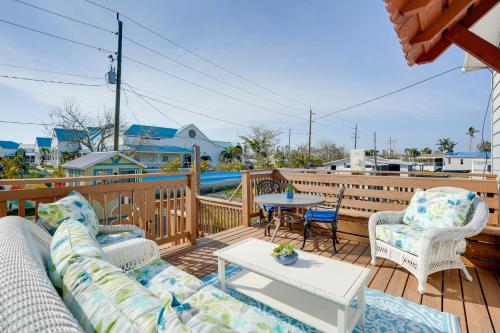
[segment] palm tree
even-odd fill
[[[474,138],[475,134],[479,132],[480,131],[472,126],[470,127],[469,127],[467,132],[466,133],[469,137],[469,152],[471,151],[472,147],[472,142]]]
[[[454,147],[458,144],[449,138],[441,138],[443,139],[439,139],[437,144],[436,145],[441,153],[450,153],[454,151]]]
[[[430,148],[426,147],[421,150],[421,154],[431,154],[432,152],[432,150]]]
[[[231,145],[227,147],[220,153],[220,159],[225,162],[230,163],[234,162],[235,160],[237,161],[241,161],[240,149],[237,147]]]
[[[13,179],[18,178],[21,172],[21,167],[20,167],[18,158],[17,156],[11,159],[7,158],[3,158],[1,161],[1,171],[0,178],[7,179]]]

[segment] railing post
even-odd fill
[[[197,186],[197,176],[196,172],[195,172],[188,175],[187,178],[188,179],[186,189],[186,200],[187,228],[190,235],[189,240],[191,244],[195,244],[197,237],[197,218],[198,220],[197,211],[197,199],[196,194]]]
[[[246,170],[241,171],[242,177],[241,185],[242,191],[242,225],[247,227],[251,225],[252,201],[252,193],[250,171]]]

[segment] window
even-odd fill
[[[162,158],[162,162],[168,162],[169,160],[169,156],[167,155],[163,155]]]
[[[451,164],[451,158],[448,158],[448,164]]]
[[[188,133],[190,138],[195,138],[196,136],[196,131],[191,129]]]
[[[463,164],[464,160],[462,159],[460,159],[460,164],[463,165],[464,163]]]

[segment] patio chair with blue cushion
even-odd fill
[[[438,187],[426,191],[420,190],[416,191],[407,209],[396,212],[379,212],[372,215],[369,220],[369,233],[371,249],[372,265],[376,264],[376,257],[386,258],[393,261],[406,269],[418,279],[418,292],[424,293],[427,276],[433,273],[449,269],[461,269],[467,280],[471,281],[472,277],[465,266],[461,259],[461,254],[465,252],[466,244],[466,238],[472,237],[480,233],[487,223],[489,216],[489,209],[484,200],[475,193],[464,189],[448,187]]]
[[[258,183],[256,189],[257,196],[258,195],[271,194],[276,193],[280,193],[281,189],[280,184],[274,181],[270,180],[263,180]],[[272,220],[274,212],[277,210],[277,207],[269,205],[259,205],[259,221],[258,228],[260,228],[264,219],[267,223],[267,226],[269,226]],[[282,211],[289,210],[286,208],[281,208]],[[266,227],[265,232],[269,229]]]
[[[310,226],[312,222],[319,223],[330,223],[332,230],[332,239],[333,243],[334,255],[337,251],[336,248],[336,244],[339,243],[336,235],[337,231],[337,226],[339,211],[344,194],[345,190],[345,186],[342,186],[339,191],[335,205],[335,210],[331,209],[326,210],[320,209],[310,209],[305,212],[304,215],[305,222],[304,227],[304,237],[303,244],[302,248],[304,248],[306,240],[310,231]]]

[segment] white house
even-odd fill
[[[51,147],[50,151],[51,157],[51,164],[55,166],[59,166],[63,153],[75,153],[80,156],[86,154],[90,152],[87,148],[83,147],[80,142],[86,133],[82,130],[78,130],[59,128],[54,128],[54,136],[51,142]],[[98,140],[100,133],[99,128],[93,127],[88,127],[88,131],[91,140]]]
[[[423,154],[417,157],[416,160],[421,168],[422,171],[430,171],[434,172],[443,170],[443,154],[439,152],[434,152],[436,153],[427,154]]]
[[[418,163],[404,161],[397,159],[388,159],[377,157],[377,171],[413,171]],[[345,158],[337,160],[331,161],[324,164],[324,167],[329,170],[351,170],[351,158]],[[365,156],[365,170],[368,171],[375,170],[375,160],[370,156]]]
[[[134,124],[129,127],[123,136],[123,150],[133,151],[135,159],[144,164],[150,169],[158,169],[160,165],[171,160],[179,159],[182,163],[182,167],[186,168],[189,167],[192,161],[192,146],[195,144],[200,146],[200,152],[202,159],[207,159],[215,163],[219,158],[220,153],[232,143],[211,140],[198,128],[193,124],[186,125],[178,129]]]
[[[447,153],[443,154],[443,158],[444,162],[443,171],[448,172],[471,172],[475,169],[475,172],[482,172],[483,170],[478,170],[481,166],[484,170],[484,165],[486,162],[486,172],[491,172],[491,162],[487,163],[486,160],[491,161],[491,156],[490,152],[454,152],[452,153]]]
[[[52,160],[51,155],[51,150],[52,138],[44,137],[36,137],[35,142],[34,151],[35,149],[35,164],[38,165],[45,163],[47,163]]]
[[[19,149],[23,150],[24,154],[24,161],[33,166],[35,165],[35,145],[31,144],[20,144]]]
[[[11,141],[0,141],[0,158],[6,157],[10,157],[14,156],[18,149],[20,145],[21,144]]]

